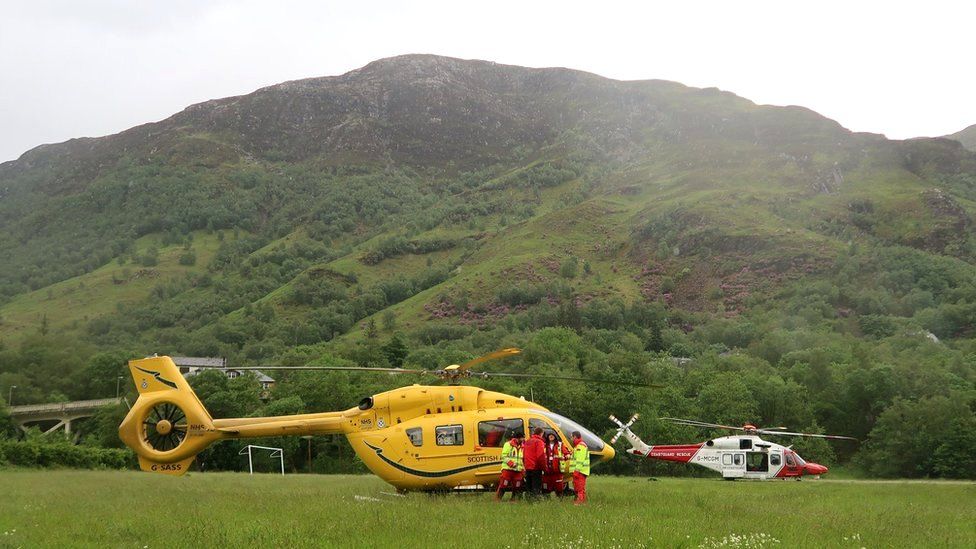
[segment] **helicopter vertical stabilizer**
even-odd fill
[[[624,436],[632,446],[627,452],[634,455],[639,455],[646,456],[652,448],[644,442],[635,434],[630,430],[630,426],[639,418],[639,414],[634,414],[626,424],[623,423],[612,415],[608,418],[612,421],[619,427],[615,436],[610,439],[611,444],[615,442],[620,436]]]
[[[119,428],[120,438],[138,454],[140,466],[143,470],[168,474],[181,475],[185,473],[197,453],[219,437],[211,417],[176,366],[169,357],[163,356],[130,361],[129,365],[139,396]]]

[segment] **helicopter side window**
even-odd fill
[[[732,455],[727,453],[724,453],[722,457],[722,461],[723,465],[732,465]]]
[[[418,447],[422,446],[423,442],[422,427],[416,427],[414,428],[406,429],[405,432],[409,440],[413,446]]]
[[[435,441],[438,446],[459,446],[464,444],[463,433],[463,425],[448,425],[446,426],[439,426],[435,428]]]
[[[747,450],[752,449],[752,445],[753,443],[752,439],[748,439],[744,438],[739,440],[740,445],[740,449]]]
[[[733,459],[734,465],[738,466],[742,466],[744,461],[744,459],[743,454],[739,453],[735,453],[737,454],[733,454]]]
[[[502,447],[506,441],[512,438],[516,433],[520,433],[524,434],[524,423],[522,419],[499,419],[479,422],[478,427],[478,442],[479,446],[492,448],[495,447]]]
[[[785,458],[787,465],[791,467],[795,467],[796,464],[794,459],[792,455],[788,454],[787,453]]]
[[[781,464],[781,456],[778,454],[770,454],[770,465],[775,467],[779,467]]]

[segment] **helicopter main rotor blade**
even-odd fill
[[[756,432],[763,434],[793,436],[818,438],[838,440],[848,440],[860,442],[858,439],[851,437],[835,435],[814,434],[782,431],[768,431],[764,429],[760,429]]]
[[[661,417],[660,420],[670,421],[670,422],[681,425],[709,428],[717,428],[744,431],[744,428],[740,426],[732,426],[710,423],[684,419],[679,418]]]
[[[486,378],[493,377],[530,378],[539,378],[586,382],[612,384],[653,388],[663,388],[662,385],[632,382],[575,377],[541,374],[511,373],[470,372],[471,376]]]
[[[458,372],[465,371],[476,364],[495,359],[516,355],[522,353],[521,349],[515,348],[505,348],[465,362],[452,369]]]
[[[426,370],[391,368],[361,367],[338,367],[316,366],[295,366],[291,367],[283,366],[232,367],[201,366],[195,368],[202,369],[231,370],[244,371],[262,371],[266,370],[285,371],[312,371],[316,370],[327,371],[344,371],[367,372],[395,373],[414,374],[424,374],[431,373]]]

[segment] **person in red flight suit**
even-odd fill
[[[571,469],[573,473],[573,485],[576,496],[575,504],[579,505],[585,503],[587,499],[586,492],[586,481],[590,473],[590,457],[588,448],[579,431],[572,432],[573,452]]]
[[[565,475],[563,464],[568,465],[569,459],[571,454],[569,449],[554,432],[548,432],[545,437],[545,465],[543,477],[543,489],[544,493],[555,492],[558,496],[562,496],[565,488]]]
[[[500,446],[505,432],[505,428],[500,426],[494,428],[486,434],[484,442],[480,446],[492,448]]]
[[[531,437],[523,444],[523,455],[525,470],[525,488],[527,493],[532,497],[537,497],[541,495],[542,491],[542,477],[545,466],[545,443],[542,438],[543,428],[536,428],[533,432]]]
[[[513,435],[509,441],[504,444],[501,456],[502,464],[502,470],[496,494],[496,501],[501,501],[503,496],[506,491],[511,491],[513,500],[518,497],[523,485],[523,469],[522,447],[524,439],[524,433],[520,430]]]

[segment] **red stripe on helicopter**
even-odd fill
[[[656,445],[651,447],[646,457],[668,461],[683,462],[688,462],[696,454],[703,444],[698,442],[698,444],[680,445]]]

